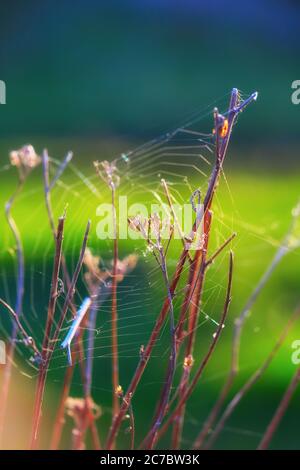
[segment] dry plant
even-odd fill
[[[24,186],[27,177],[34,168],[39,165],[41,159],[36,153],[32,145],[26,145],[21,148],[10,153],[10,161],[11,165],[16,167],[19,175],[17,188],[8,201],[5,206],[5,214],[16,244],[17,262],[16,295],[15,308],[16,318],[20,317],[22,310],[24,291],[24,256],[22,240],[16,223],[11,212],[18,195],[20,194]],[[0,423],[0,445],[3,437],[5,416],[11,378],[12,366],[14,358],[16,340],[18,332],[18,327],[17,322],[14,322],[10,339],[10,343],[9,350],[7,354],[7,367],[5,368],[1,394]]]
[[[74,271],[70,276],[63,243],[65,229],[66,211],[56,223],[52,208],[51,192],[74,156],[70,151],[60,163],[51,181],[49,167],[52,160],[46,150],[39,157],[30,144],[10,154],[11,164],[18,168],[19,178],[17,189],[6,205],[6,217],[16,244],[17,263],[16,300],[14,309],[6,300],[0,299],[0,303],[12,320],[13,325],[1,399],[0,433],[3,429],[16,338],[30,351],[31,359],[38,371],[32,418],[31,449],[38,449],[45,389],[54,352],[59,348],[67,351],[67,366],[54,421],[50,449],[59,449],[66,416],[72,419],[71,449],[87,449],[87,436],[90,431],[93,449],[113,449],[118,447],[117,436],[125,419],[129,424],[130,448],[153,449],[167,431],[171,431],[171,448],[176,449],[182,448],[186,407],[214,353],[226,322],[231,300],[233,272],[233,252],[229,250],[229,261],[225,298],[217,328],[203,358],[195,357],[194,348],[197,338],[197,330],[207,275],[211,266],[231,243],[236,234],[232,234],[214,253],[210,253],[209,244],[213,228],[213,204],[233,128],[240,113],[258,97],[256,92],[243,101],[237,89],[233,88],[227,112],[223,115],[215,108],[213,115],[215,158],[205,195],[197,189],[191,193],[190,204],[194,211],[194,221],[192,231],[186,235],[181,228],[173,206],[173,198],[166,179],[161,179],[161,188],[170,211],[168,220],[154,213],[148,218],[138,216],[128,219],[129,227],[142,235],[147,248],[157,263],[164,286],[164,300],[147,343],[141,347],[139,362],[126,390],[119,381],[118,314],[118,286],[137,265],[137,257],[134,253],[120,260],[118,242],[118,210],[116,197],[122,177],[115,162],[95,162],[95,168],[102,184],[108,187],[111,195],[113,228],[114,234],[112,244],[113,254],[110,268],[106,266],[99,253],[93,253],[88,244],[90,220],[86,226]],[[43,341],[39,349],[37,339],[30,335],[21,315],[24,292],[24,256],[21,236],[11,213],[13,205],[29,174],[42,161],[45,205],[54,244],[54,258],[46,321],[43,331]],[[241,333],[249,311],[284,255],[300,245],[295,229],[300,209],[295,209],[291,228],[239,317],[235,319],[231,363],[228,377],[205,423],[194,443],[194,448],[211,447],[236,407],[267,369],[299,315],[299,307],[288,322],[275,345],[261,366],[245,383],[223,409],[238,371]],[[112,406],[111,425],[104,444],[100,441],[98,421],[102,414],[101,397],[92,395],[95,337],[97,318],[106,299],[111,299]],[[134,406],[135,394],[161,332],[168,322],[169,328],[169,354],[165,378],[153,413],[153,417],[145,436],[136,436]],[[258,448],[267,448],[287,408],[300,379],[299,369],[297,370]],[[175,230],[179,231],[182,244],[182,250],[172,275],[167,261]],[[83,396],[70,396],[74,370],[79,365]],[[78,292],[78,279],[82,269],[86,293],[78,309],[73,298]],[[66,290],[62,306],[58,308],[61,278]],[[183,366],[177,382],[175,372],[180,362],[181,357]],[[174,307],[174,297],[181,302],[178,317]],[[178,292],[186,271],[182,297]],[[162,234],[168,227],[168,237],[165,241]],[[222,410],[223,414],[214,426]]]

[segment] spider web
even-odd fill
[[[166,182],[174,204],[191,204],[191,198],[196,189],[204,197],[215,158],[212,111],[215,105],[225,115],[228,104],[229,94],[205,107],[197,110],[178,126],[145,143],[111,158],[115,162],[119,179],[117,194],[127,196],[128,205],[139,202],[150,208],[152,204],[167,201],[161,182],[162,177]],[[138,254],[139,259],[137,267],[118,285],[117,297],[118,311],[118,345],[120,365],[120,381],[125,390],[138,363],[141,346],[146,344],[166,294],[160,270],[143,240],[119,240],[119,255],[121,259],[132,253]],[[54,244],[45,207],[41,167],[30,175],[22,192],[16,200],[12,212],[22,236],[25,256],[25,293],[21,320],[40,348],[43,336],[52,270]],[[77,260],[86,223],[89,218],[93,221],[88,245],[94,254],[101,256],[102,265],[111,270],[113,254],[113,240],[98,240],[96,230],[98,221],[96,210],[99,204],[110,202],[110,189],[99,179],[92,166],[92,162],[84,163],[80,156],[75,156],[54,186],[51,193],[53,211],[56,219],[66,210],[67,215],[65,229],[63,250],[70,275],[74,270]],[[91,388],[94,400],[102,406],[105,414],[110,415],[111,387],[111,300],[109,296],[99,305],[92,352],[94,380]],[[201,342],[196,344],[196,354],[200,357],[206,349],[216,329],[225,293],[227,272],[227,258],[224,252],[210,273],[206,282],[198,327],[198,338],[201,330]],[[222,243],[238,228],[252,231],[254,235],[270,245],[274,244],[274,240],[266,238],[265,234],[261,235],[258,227],[248,227],[236,212],[234,199],[224,172],[222,186],[231,202],[231,212],[224,213],[222,197],[217,194],[214,202],[213,229],[210,251]],[[154,347],[152,358],[137,392],[135,401],[139,404],[146,394],[158,398],[170,347],[169,330],[166,323]],[[13,307],[15,299],[16,255],[12,236],[3,219],[3,235],[1,253],[0,295]],[[58,389],[68,365],[66,353],[58,347],[72,324],[70,314],[61,332],[49,370],[49,380]],[[28,378],[34,378],[37,373],[36,367],[30,360],[30,354],[23,344],[17,343],[16,369]],[[180,240],[171,242],[167,257],[168,269],[172,275],[182,246]],[[196,432],[202,421],[189,411],[186,418],[192,432],[185,435],[183,444],[190,445]],[[88,294],[82,273],[78,282],[74,302],[78,309]],[[186,271],[174,300],[175,314],[178,318],[186,275]],[[10,183],[5,189],[6,200],[12,191],[11,167],[4,165],[1,169],[2,177],[6,176]],[[10,320],[1,316],[1,336],[9,338],[11,327]],[[257,438],[257,432],[249,430],[228,428],[229,433],[243,433],[247,437]],[[49,148],[51,175],[55,175],[61,161],[52,156]],[[72,390],[73,395],[82,393],[79,376],[75,374]],[[66,294],[66,288],[61,280],[61,290],[58,302],[57,318]],[[222,382],[222,376],[214,377],[214,372],[208,373],[203,380]],[[88,327],[84,327],[83,348],[88,352]],[[145,412],[146,419],[151,419],[154,403],[148,397],[149,411]],[[182,368],[182,357],[177,364],[178,375]],[[249,368],[249,364],[243,364],[243,368]],[[96,157],[101,161],[101,154]]]

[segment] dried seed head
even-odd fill
[[[85,401],[83,398],[79,398],[71,397],[69,396],[66,400],[65,405],[67,413],[68,413],[71,417],[73,413],[77,413],[81,411],[85,408]]]
[[[204,248],[205,238],[205,234],[196,232],[192,230],[189,235],[184,237],[185,245],[186,249],[194,249],[201,250]]]
[[[189,355],[185,357],[184,361],[184,365],[183,365],[185,370],[190,370],[192,367],[194,363],[194,359],[192,355],[190,353]]]
[[[190,235],[187,236],[187,235],[184,236],[184,240],[189,243],[192,243],[194,240],[196,233],[193,231],[191,231]]]
[[[153,213],[150,218],[151,230],[153,235],[156,240],[160,239],[161,231],[161,221],[159,216],[157,213]]]
[[[140,232],[143,238],[147,239],[148,238],[149,224],[149,220],[143,217],[143,216],[139,214],[131,218],[128,218],[129,227],[133,230],[137,232]]]
[[[73,418],[75,424],[79,429],[86,417],[86,413],[87,401],[83,398],[77,398],[69,396],[66,400],[65,405],[67,415]],[[92,414],[94,419],[97,419],[101,414],[101,409],[90,397],[88,403],[89,410]]]
[[[120,177],[117,173],[117,169],[116,165],[114,161],[111,163],[105,160],[101,162],[95,160],[94,164],[95,168],[98,174],[101,178],[104,181],[113,189],[119,186],[120,182]]]
[[[98,256],[93,255],[90,249],[86,248],[83,261],[87,271],[84,275],[86,281],[88,285],[91,290],[98,286],[99,282],[105,282],[109,276],[109,271],[102,271],[99,266],[101,260],[102,259]]]
[[[16,166],[18,168],[21,178],[23,178],[34,168],[41,162],[41,156],[37,155],[33,146],[28,144],[17,150],[10,151],[10,162],[12,166]]]
[[[98,256],[93,255],[90,249],[88,248],[86,248],[83,261],[85,265],[90,272],[98,272],[99,270],[100,257]]]
[[[172,236],[174,228],[173,224],[171,222],[171,218],[170,214],[165,215],[167,216],[161,217],[158,213],[154,213],[150,216],[149,223],[149,229],[151,237],[154,239],[154,245],[159,251],[162,247],[162,239],[170,239]]]
[[[90,290],[94,291],[94,290],[101,282],[105,283],[111,275],[111,272],[108,270],[101,270],[99,266],[101,258],[92,254],[91,250],[88,247],[85,252],[84,259],[84,263],[87,269],[87,271],[84,275],[86,281],[88,285]],[[132,271],[135,267],[138,260],[138,255],[132,254],[121,260],[117,260],[117,274],[116,276],[117,282],[123,281],[125,275]]]
[[[137,255],[133,254],[132,254],[122,259],[124,260],[119,260],[118,259],[116,269],[117,267],[117,282],[119,282],[123,281],[125,275],[132,271],[136,266],[138,259]]]

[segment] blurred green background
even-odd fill
[[[25,2],[15,1],[1,5],[0,50],[0,79],[6,82],[7,104],[0,106],[0,151],[1,207],[16,186],[16,172],[6,169],[9,151],[27,142],[31,142],[39,153],[46,146],[53,157],[60,158],[70,149],[74,151],[74,163],[85,174],[92,175],[92,160],[110,159],[121,152],[178,125],[190,113],[210,109],[220,100],[224,104],[232,86],[237,87],[245,94],[258,90],[260,99],[241,116],[234,133],[225,169],[228,185],[223,179],[215,209],[216,232],[211,249],[233,229],[239,233],[232,246],[235,252],[234,292],[230,318],[217,351],[188,407],[184,446],[190,446],[216,397],[228,370],[233,319],[239,312],[289,227],[291,210],[299,199],[299,129],[300,107],[291,103],[291,83],[299,78],[299,48],[298,44],[300,9],[297,1],[256,0],[249,3],[230,1],[199,2],[195,0],[177,1],[166,0],[80,1],[41,2],[29,0]],[[24,241],[26,265],[26,290],[24,310],[34,332],[41,335],[50,276],[52,245],[42,199],[41,172],[40,168],[29,179],[14,211]],[[274,274],[252,312],[243,336],[240,385],[261,362],[271,348],[299,300],[299,252],[295,251],[286,258]],[[292,340],[300,338],[299,323],[266,374],[233,415],[216,446],[226,448],[255,448],[295,368],[290,361]],[[124,328],[124,353],[121,345],[121,383],[125,389],[138,359],[139,345],[146,341],[163,295],[160,279],[149,274],[150,259],[139,263],[136,274],[140,286],[136,303],[139,324],[128,308],[120,322],[120,328]],[[67,201],[69,205],[65,246],[70,266],[74,263],[87,216],[95,222],[96,202],[81,182],[76,187],[76,174],[67,174],[64,180],[66,187],[55,188],[54,209],[57,217]],[[168,335],[166,330],[137,393],[134,405],[138,440],[145,434],[164,375],[161,357],[166,358]],[[109,302],[100,323],[107,334],[98,338],[99,356],[95,361],[94,400],[103,407],[104,414],[98,425],[103,438],[110,419]],[[1,215],[1,296],[14,300],[14,244]],[[273,448],[299,448],[298,411],[299,393],[286,415],[272,443]],[[208,274],[213,296],[208,290],[204,308],[216,319],[221,309],[226,277],[226,255]],[[51,423],[66,363],[66,357],[57,357],[49,379],[45,420]],[[16,412],[16,403],[11,399],[11,412],[20,423],[30,419],[31,382],[16,371],[16,382],[28,387],[28,397],[17,397],[22,416]],[[195,357],[201,358],[214,331],[210,322],[199,329]],[[111,246],[97,241],[93,231],[93,245],[107,261],[111,256]],[[14,447],[12,436],[15,424],[12,419],[8,425],[7,446]],[[126,335],[134,329],[138,337],[130,343],[130,353],[126,353]],[[121,243],[121,254],[128,254],[134,247],[129,243]],[[120,292],[120,303],[129,298],[126,285]],[[119,444],[126,448],[129,438],[122,431]],[[25,430],[17,445],[24,446],[28,441]],[[82,390],[75,380],[73,395],[78,395]],[[20,355],[18,362],[20,370],[27,370]],[[50,423],[43,436],[45,446],[49,435]],[[63,443],[67,447],[70,438],[66,433]],[[8,325],[3,319],[3,329],[7,331]],[[190,180],[197,185],[194,174]]]

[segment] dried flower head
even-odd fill
[[[95,160],[94,165],[96,170],[101,179],[113,189],[119,186],[120,181],[120,177],[117,173],[117,168],[115,162],[116,161],[111,162],[111,163],[106,160],[100,162]]]
[[[37,155],[33,146],[29,144],[24,146],[18,150],[10,151],[10,161],[12,166],[16,166],[19,170],[20,176],[22,179],[27,176],[27,174],[41,162],[41,156]]]
[[[93,255],[90,249],[86,248],[83,261],[87,270],[84,276],[87,283],[90,289],[93,290],[93,288],[98,286],[100,282],[105,282],[109,276],[109,272],[101,270],[99,266],[101,259],[99,256]]]
[[[160,240],[161,236],[162,223],[160,218],[158,214],[156,213],[155,213],[150,216],[150,221],[149,221],[151,228],[151,232],[152,236],[157,240]]]
[[[99,286],[99,283],[105,283],[111,276],[111,272],[108,270],[101,270],[99,266],[101,258],[92,254],[91,250],[88,247],[85,252],[84,259],[84,263],[87,269],[86,273],[84,275],[85,279],[90,290],[93,290]],[[117,260],[117,282],[122,282],[126,274],[130,273],[136,266],[138,259],[138,255],[132,254],[121,260]]]
[[[74,438],[76,441],[78,437],[82,436],[82,430],[85,429],[87,421],[87,415],[90,420],[94,420],[98,419],[101,415],[101,408],[95,404],[91,397],[86,398],[88,399],[68,397],[65,402],[65,406],[67,415],[73,419],[74,425],[72,432]],[[80,444],[80,449],[83,450],[85,449],[85,445],[83,441]]]
[[[162,239],[168,239],[172,230],[172,226],[170,223],[170,219],[161,219],[157,213],[153,213],[148,219],[139,214],[132,218],[128,218],[129,228],[135,231],[140,233],[141,235],[153,249],[161,250],[162,246]]]
[[[174,230],[174,226],[171,222],[171,216],[167,214],[163,217],[156,213],[153,213],[149,219],[149,229],[150,235],[154,243],[153,245],[156,249],[160,250],[162,247],[162,240],[169,240],[172,236]]]
[[[85,420],[86,414],[86,408],[88,404],[89,410],[93,414],[93,419],[99,418],[101,414],[101,408],[89,397],[88,402],[83,398],[77,398],[69,396],[66,400],[65,405],[67,415],[73,418],[75,424],[79,429],[82,424],[82,421]]]
[[[139,232],[142,236],[143,238],[147,240],[149,233],[149,220],[144,217],[140,214],[136,215],[136,216],[129,218],[128,219],[129,228],[130,228],[134,231]]]
[[[117,273],[117,282],[122,282],[126,274],[130,273],[136,266],[138,259],[137,255],[133,254],[132,254],[122,259],[124,260],[118,260],[117,263],[116,267]]]

